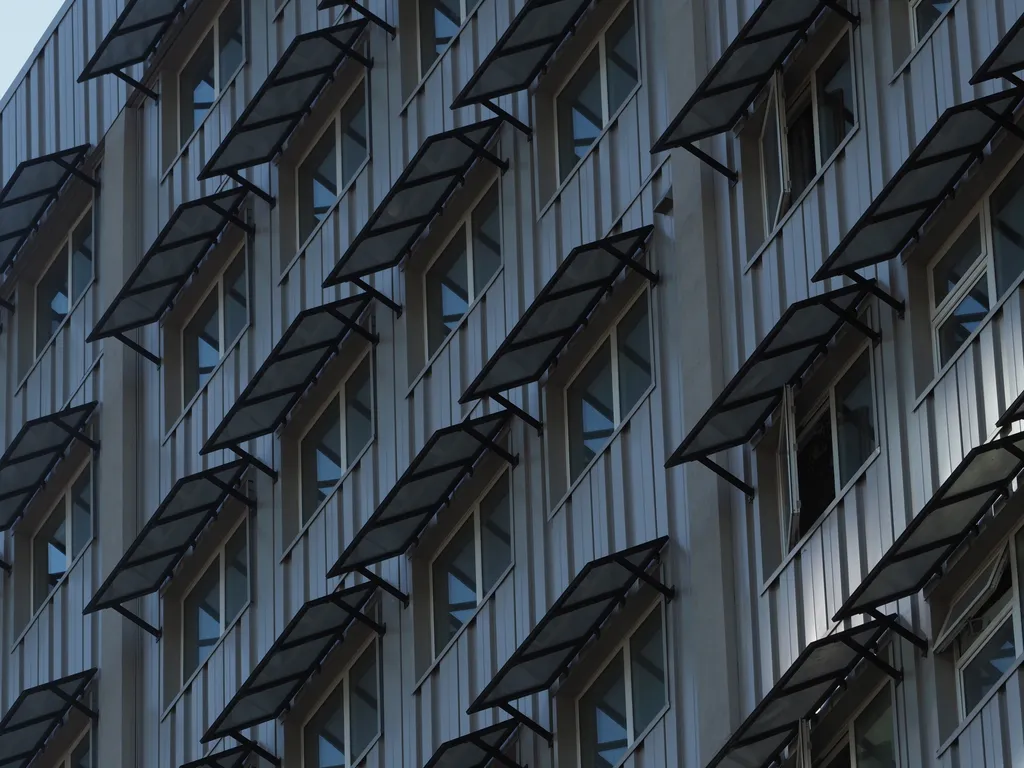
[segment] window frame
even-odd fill
[[[473,11],[481,4],[482,0],[459,0],[460,8],[460,19],[456,33],[446,46],[445,51],[436,54],[434,58],[428,66],[424,66],[423,52],[424,34],[422,10],[423,4],[430,0],[415,0],[417,51],[417,70],[420,83],[436,67],[437,61],[443,57],[445,52],[451,46]]]
[[[920,29],[918,25],[917,14],[918,8],[927,0],[909,0],[909,21],[911,40],[911,51],[916,50],[919,46],[923,44],[933,29],[935,29],[946,17],[952,9],[952,3],[949,9],[940,13],[936,21],[932,25],[925,29]]]
[[[77,216],[70,227],[66,236],[42,269],[34,284],[33,289],[32,342],[33,359],[37,361],[44,355],[70,319],[81,300],[86,296],[96,278],[97,234],[94,197],[90,197],[89,202],[84,211]],[[60,257],[66,259],[66,274],[68,297],[68,312],[57,328],[42,345],[40,345],[38,316],[40,303],[39,294],[40,286],[47,276],[51,268]],[[90,274],[81,295],[73,297],[74,289],[74,239],[76,231],[87,216],[91,217],[92,229],[93,251]]]
[[[62,754],[57,760],[55,764],[56,768],[76,768],[75,764],[71,762],[75,753],[84,742],[88,742],[88,753],[90,760],[90,765],[96,765],[96,756],[95,752],[96,744],[92,737],[93,729],[90,725],[75,739],[67,751]]]
[[[901,765],[899,745],[899,731],[897,715],[898,709],[898,703],[896,697],[896,687],[890,679],[885,679],[872,689],[868,693],[849,717],[848,722],[834,742],[824,751],[824,755],[819,764],[825,768],[828,768],[844,749],[848,752],[851,768],[857,768],[856,741],[856,723],[861,716],[882,692],[887,688],[889,693],[889,708],[892,719],[895,748],[893,756],[895,759],[897,768]],[[807,765],[812,764],[809,759]]]

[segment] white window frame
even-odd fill
[[[31,573],[30,600],[33,615],[44,606],[67,578],[79,558],[85,551],[95,536],[96,526],[96,501],[98,497],[95,483],[96,479],[93,462],[90,457],[74,474],[32,535],[30,549],[30,569]],[[36,542],[42,531],[59,511],[62,505],[63,510],[66,540],[66,570],[57,583],[44,597],[36,594],[38,577],[36,557]],[[72,492],[75,486],[87,471],[90,475],[91,504],[90,511],[90,532],[80,551],[78,556],[73,555],[77,544],[74,540],[73,521],[73,503]]]
[[[643,84],[643,52],[638,5],[643,0],[623,0],[611,14],[608,21],[597,34],[595,39],[578,58],[574,65],[554,94],[552,101],[552,110],[555,140],[555,160],[556,176],[560,185],[573,176],[576,171],[600,140],[600,135],[608,126],[616,115],[610,114],[608,88],[606,38],[608,31],[624,11],[627,5],[632,3],[633,15],[633,27],[636,40],[639,66],[637,82],[630,94],[616,110],[616,114],[624,107]],[[563,176],[561,172],[561,136],[558,117],[559,111],[558,106],[562,94],[596,48],[598,52],[598,62],[601,87],[602,125],[598,136],[582,157],[578,158],[571,170]]]
[[[789,174],[789,163],[787,133],[787,115],[783,101],[784,90],[781,72],[777,71],[769,81],[765,111],[758,137],[758,154],[761,178],[760,183],[762,202],[763,224],[766,235],[772,233],[778,227],[790,205],[792,189]],[[781,193],[774,212],[769,211],[770,204],[766,182],[766,158],[763,150],[765,133],[773,116],[776,120],[777,140],[776,150],[780,169],[780,177]]]
[[[436,607],[434,589],[434,565],[445,552],[450,543],[467,524],[473,524],[473,532],[477,610],[481,607],[515,564],[513,497],[510,472],[506,468],[490,481],[474,502],[468,512],[463,515],[444,539],[431,558],[428,567],[430,616],[431,657],[436,660],[454,643],[473,619],[468,619],[453,635],[443,647],[437,647]],[[508,483],[509,513],[509,525],[512,541],[509,564],[493,585],[485,592],[483,588],[483,576],[481,514],[482,503],[496,486],[503,481]]]
[[[444,52],[438,53],[429,66],[425,67],[423,59],[423,41],[424,35],[422,5],[429,0],[415,0],[417,41],[417,70],[421,81],[436,66],[437,62],[444,56]],[[460,6],[460,21],[457,29],[461,30],[470,14],[482,0],[466,0],[459,0]],[[446,45],[449,49],[458,35],[458,30],[452,40]]]
[[[818,764],[826,768],[845,750],[849,752],[850,767],[858,768],[856,752],[856,722],[868,707],[884,689],[888,689],[890,702],[890,714],[892,718],[895,745],[894,756],[897,766],[901,764],[899,745],[899,732],[897,716],[897,704],[895,686],[888,678],[872,689],[849,718],[848,724],[836,741],[826,752],[824,758]],[[808,758],[805,764],[811,766],[813,761]]]
[[[87,292],[96,275],[96,222],[94,214],[94,200],[90,200],[88,206],[73,222],[66,237],[41,272],[33,290],[33,300],[35,312],[32,318],[32,339],[33,357],[37,359],[42,356],[72,315],[78,303]],[[40,345],[38,316],[40,297],[39,293],[41,284],[46,277],[52,265],[60,258],[66,259],[66,275],[68,294],[68,313],[56,331],[50,335],[44,344]],[[73,251],[75,234],[79,226],[87,216],[92,217],[93,257],[91,264],[91,273],[81,296],[74,297]]]
[[[668,615],[665,601],[660,599],[647,609],[629,630],[622,641],[609,651],[603,664],[585,683],[573,701],[574,727],[577,765],[582,765],[582,746],[580,721],[580,704],[599,678],[612,664],[621,652],[624,669],[624,686],[626,695],[627,743],[625,750],[627,755],[633,751],[642,738],[663,716],[671,707],[671,661],[669,655],[669,642]],[[642,733],[635,733],[632,676],[631,651],[631,640],[643,624],[656,611],[661,611],[663,657],[666,672],[665,691],[665,703]]]
[[[297,443],[297,457],[298,479],[297,488],[300,528],[304,529],[331,499],[346,479],[355,462],[376,439],[376,374],[372,350],[368,348],[362,352],[348,370],[343,381],[316,411],[305,427]],[[321,503],[306,516],[303,512],[303,496],[302,447],[307,437],[327,409],[335,402],[339,403],[340,416],[339,420],[341,441],[340,454],[342,466],[339,480]],[[348,457],[347,422],[347,409],[346,404],[348,384],[352,376],[368,358],[369,361],[371,399],[371,411],[373,415],[370,439],[356,456]]]

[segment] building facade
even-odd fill
[[[1017,0],[68,0],[0,105],[0,397],[0,531],[0,764],[41,768],[576,766],[1010,767],[1024,764],[1024,533],[1017,477],[1024,468],[1024,127],[1024,3]]]

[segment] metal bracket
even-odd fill
[[[879,286],[877,280],[864,278],[853,270],[849,270],[841,273],[846,277],[859,286],[864,288],[877,298],[895,310],[901,319],[905,317],[905,302],[896,299],[889,293]]]
[[[247,179],[237,172],[233,171],[224,174],[240,186],[266,202],[272,207],[276,206],[276,198],[263,190],[255,184]]]
[[[379,302],[393,311],[397,317],[401,317],[403,310],[402,306],[388,297],[361,278],[354,278],[350,280],[351,283],[370,295]]]
[[[88,437],[80,430],[75,430],[58,419],[52,422],[53,423],[68,434],[74,439],[79,441],[86,445],[94,452],[99,452],[100,448],[100,443]]]
[[[900,621],[891,616],[884,614],[876,608],[871,608],[864,612],[884,625],[885,625],[888,629],[909,642],[921,651],[923,656],[927,656],[928,650],[928,642],[923,638],[903,625]]]
[[[397,36],[397,31],[395,27],[384,20],[384,19],[368,10],[365,6],[355,0],[339,0],[345,5],[382,29],[390,35],[393,40]]]
[[[697,458],[698,462],[715,473],[724,480],[745,494],[748,503],[753,503],[755,496],[755,489],[718,464],[705,457]]]
[[[9,312],[13,314],[15,311],[15,307],[13,303],[0,297],[0,308],[6,309]]]
[[[12,566],[8,563],[2,559],[0,559],[0,569],[4,570],[9,576],[12,572]]]
[[[521,725],[531,730],[548,742],[549,746],[553,745],[553,736],[552,732],[542,726],[534,720],[513,707],[507,703],[497,704],[498,709],[504,712]]]
[[[535,429],[539,435],[543,435],[543,423],[538,419],[530,414],[524,409],[513,403],[504,396],[496,393],[488,395],[494,402],[512,412],[527,424]]]
[[[233,731],[228,734],[239,743],[247,748],[267,762],[279,768],[281,764],[281,760],[264,748],[258,742],[249,739],[241,735],[240,731]]]
[[[232,453],[241,458],[245,459],[255,468],[267,476],[275,483],[278,481],[278,472],[262,461],[243,449],[236,445],[226,446]]]
[[[688,152],[728,179],[733,186],[738,182],[738,173],[717,160],[707,153],[697,148],[695,144],[691,143],[681,144],[680,147]]]
[[[55,685],[47,690],[49,690],[72,707],[78,710],[94,721],[98,721],[98,713],[92,709],[88,707],[78,699],[68,694],[58,686]]]
[[[397,599],[402,603],[404,607],[408,607],[409,603],[409,596],[381,577],[364,566],[362,566],[351,571],[364,577],[365,579]]]
[[[851,649],[862,659],[875,666],[899,684],[903,679],[903,673],[891,665],[881,659],[876,653],[859,643],[849,638],[843,638],[842,643]]]
[[[497,105],[493,100],[488,99],[481,102],[481,105],[492,111],[496,116],[500,117],[511,125],[526,137],[528,141],[532,141],[533,137],[533,129],[525,123]]]
[[[152,362],[159,368],[163,364],[161,358],[148,350],[138,343],[130,339],[122,331],[112,335],[135,352]]]
[[[614,561],[635,575],[640,580],[657,591],[670,601],[675,598],[676,590],[666,585],[662,582],[654,577],[649,572],[638,567],[625,558],[621,558]]]
[[[119,70],[115,70],[111,73],[119,79],[138,90],[144,95],[149,98],[155,103],[159,103],[159,95],[155,92],[134,78]]]
[[[140,617],[132,613],[123,607],[123,605],[118,604],[109,606],[123,617],[136,625],[154,637],[159,641],[162,637],[162,631],[147,622]]]

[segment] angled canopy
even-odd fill
[[[591,3],[591,0],[528,0],[481,63],[451,105],[452,109],[485,102],[498,97],[526,89],[540,75],[563,41],[567,38]]]
[[[839,691],[862,660],[883,668],[890,675],[900,675],[877,655],[877,649],[888,629],[882,621],[872,621],[847,631],[837,632],[810,643],[708,764],[707,768],[720,765],[749,767],[771,765],[797,735],[800,722],[815,714],[827,700]]]
[[[202,454],[225,448],[237,447],[242,442],[271,433],[284,423],[289,413],[350,333],[354,331],[375,342],[375,338],[359,325],[358,320],[372,300],[369,294],[361,293],[335,302],[302,311],[296,317],[201,449]]]
[[[20,163],[0,193],[0,274],[10,267],[24,243],[39,225],[47,209],[56,201],[67,182],[74,176],[78,177],[95,186],[96,182],[78,170],[91,147],[88,143],[24,161]]]
[[[435,431],[384,499],[348,545],[328,573],[329,577],[339,576],[404,553],[413,543],[489,449],[514,464],[514,458],[497,445],[497,439],[511,416],[506,410],[475,418]]]
[[[518,723],[513,720],[506,720],[442,743],[423,768],[485,768],[490,765],[503,766],[507,768],[521,768],[520,764],[505,755],[503,749],[512,739],[518,728]]]
[[[79,709],[95,720],[96,714],[80,701],[97,671],[93,668],[24,690],[0,721],[0,766],[13,766],[17,768],[24,768],[32,762],[72,708]]]
[[[248,229],[237,215],[247,193],[244,188],[233,188],[184,203],[177,208],[107,309],[100,318],[87,340],[91,342],[156,322],[171,305],[181,290],[192,276],[205,256],[220,237],[229,222]]]
[[[665,463],[669,467],[696,460],[706,459],[717,452],[749,442],[781,401],[786,386],[797,382],[845,324],[861,325],[856,318],[857,307],[869,293],[867,286],[847,286],[834,291],[800,301],[790,306]]]
[[[249,502],[236,488],[248,465],[244,460],[236,460],[223,465],[181,478],[177,481],[82,612],[86,614],[106,608],[112,608],[125,615],[124,602],[156,592],[171,575],[180,561],[194,545],[207,525],[217,515],[227,498],[239,498]]]
[[[918,145],[813,277],[818,281],[896,257],[910,242],[955,187],[973,163],[981,158],[985,149],[1005,125],[1012,124],[1014,113],[1024,97],[1024,89],[1013,89],[984,97],[948,108]]]
[[[426,139],[362,229],[352,240],[347,249],[324,282],[324,287],[352,280],[398,265],[441,210],[455,188],[463,181],[476,160],[482,157],[501,164],[486,148],[494,138],[502,123],[502,118],[494,118],[433,135]]]
[[[980,66],[971,79],[971,84],[975,85],[988,80],[1009,76],[1024,68],[1024,14],[1021,14],[1001,39],[987,58]]]
[[[186,0],[127,0],[125,7],[101,42],[78,78],[81,83],[108,73],[120,74],[120,70],[146,60],[156,49],[161,39],[185,4]]]
[[[583,327],[591,314],[624,270],[629,267],[652,275],[639,264],[646,244],[653,230],[653,225],[641,228],[576,247],[563,261],[460,399],[462,403],[506,391],[516,386],[537,381],[542,377],[578,330]]]
[[[243,169],[269,162],[276,156],[344,60],[349,56],[369,67],[369,61],[353,48],[368,24],[364,18],[353,21],[299,35],[295,37],[200,173],[198,178],[206,179],[219,174],[234,174]]]
[[[180,768],[242,768],[247,765],[246,761],[254,755],[254,749],[249,745],[244,744],[232,748],[209,754],[203,757],[180,766]]]
[[[569,668],[638,581],[644,581],[670,597],[672,591],[647,572],[659,559],[668,537],[662,537],[640,545],[593,560],[584,567],[469,707],[468,714],[494,707],[505,706],[518,699],[550,688]]]
[[[85,443],[95,450],[99,446],[85,435],[85,426],[99,403],[93,402],[76,406],[25,422],[0,459],[0,531],[6,531],[19,519],[26,507],[76,439]]]
[[[939,573],[944,562],[965,539],[1001,494],[1007,491],[1013,479],[1024,470],[1024,434],[1018,434],[988,442],[970,451],[840,608],[835,617],[836,622],[863,613],[917,592],[935,575]]]
[[[375,584],[366,582],[310,601],[302,606],[200,740],[205,743],[229,735],[234,736],[245,729],[277,718],[286,710],[299,690],[318,669],[334,646],[342,641],[353,622],[360,621],[382,635],[384,629],[366,615],[365,608],[378,589]]]

